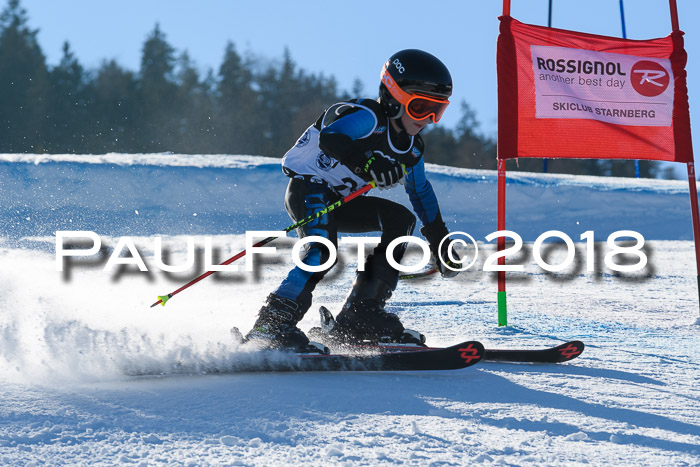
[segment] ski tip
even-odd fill
[[[485,360],[490,361],[518,363],[560,363],[567,362],[579,356],[583,352],[585,345],[580,341],[575,340],[561,344],[557,346],[537,349],[487,349],[486,352]]]
[[[574,341],[570,341],[560,345],[555,348],[559,355],[559,362],[564,362],[569,361],[577,357],[584,351],[585,347],[584,343],[575,339]]]
[[[471,366],[483,360],[485,353],[485,348],[479,341],[468,341],[457,345],[456,348],[459,353],[460,360],[464,363],[463,367]]]

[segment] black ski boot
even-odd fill
[[[366,272],[359,272],[353,284],[353,288],[329,333],[331,339],[345,344],[360,343],[365,341],[380,342],[411,343],[421,345],[425,343],[425,337],[421,334],[414,331],[405,330],[397,315],[386,311],[383,307],[391,296],[394,287],[380,279],[371,279]]]
[[[305,334],[296,326],[303,316],[306,310],[302,305],[294,300],[281,297],[273,293],[268,296],[265,304],[260,310],[253,328],[245,337],[245,342],[253,342],[261,348],[291,350],[299,352],[322,353],[327,353],[327,349],[316,343],[311,343]]]

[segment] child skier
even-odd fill
[[[285,206],[294,223],[303,219],[372,181],[381,189],[392,188],[402,181],[415,212],[423,224],[421,231],[429,243],[438,268],[443,276],[453,277],[457,264],[451,262],[447,253],[450,241],[443,242],[442,251],[438,251],[441,240],[448,235],[434,191],[426,178],[423,159],[424,143],[419,133],[429,124],[438,122],[448,105],[452,90],[452,78],[446,66],[434,56],[421,50],[401,50],[389,58],[382,69],[378,100],[354,99],[332,105],[305,132],[285,155],[282,163],[283,171],[291,179],[286,192]],[[416,216],[402,205],[379,197],[363,196],[327,213],[298,229],[299,237],[322,236],[337,246],[337,232],[356,233],[381,231],[381,242],[366,259],[363,271],[357,273],[352,289],[336,319],[331,338],[343,342],[384,339],[393,342],[421,342],[425,338],[406,332],[397,315],[385,311],[384,306],[398,283],[398,271],[390,266],[386,258],[387,247],[392,240],[413,233]],[[310,273],[296,266],[269,296],[246,340],[256,342],[262,347],[306,350],[310,341],[297,325],[311,305],[313,289],[328,271]],[[301,259],[306,265],[317,266],[325,263],[329,256],[328,248],[319,243],[310,243]],[[406,249],[405,243],[393,250],[393,259],[399,263]],[[452,259],[460,260],[453,250]]]

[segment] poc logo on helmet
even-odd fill
[[[392,62],[392,63],[400,74],[403,74],[405,70],[404,66],[402,64],[398,58]]]

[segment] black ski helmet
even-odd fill
[[[438,97],[449,98],[452,93],[452,80],[449,70],[438,58],[427,52],[417,49],[406,49],[396,53],[389,58],[382,69],[382,75],[386,71],[397,85],[404,91],[410,94],[415,93],[425,94]],[[383,81],[380,81],[379,92],[380,101],[389,117],[394,119],[400,118],[404,111],[404,106],[392,96]]]

